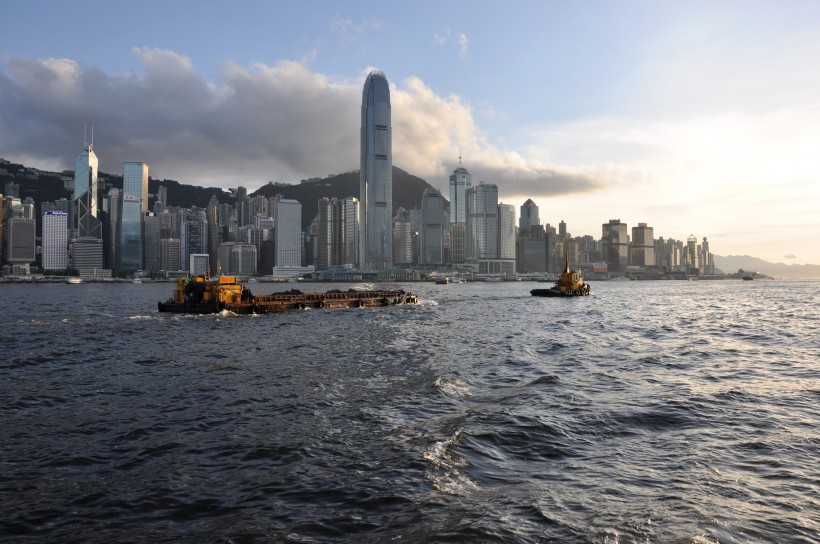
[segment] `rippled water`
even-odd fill
[[[156,302],[170,295],[171,284],[1,285],[0,340],[0,540],[20,542],[700,542],[820,542],[820,282],[593,282],[594,296],[567,300],[529,297],[535,283],[402,285],[421,296],[421,305],[375,309],[309,310],[266,316],[182,316],[156,313]],[[275,289],[257,283],[252,288],[262,295]],[[321,291],[338,285],[310,285]]]

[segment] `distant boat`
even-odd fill
[[[560,278],[553,287],[546,289],[534,289],[530,291],[532,296],[550,297],[589,296],[591,291],[589,285],[585,283],[580,273],[571,269],[569,263],[568,255],[567,254],[565,269]]]
[[[742,279],[745,281],[750,281],[754,280],[754,278],[752,274],[747,274],[742,277]]]
[[[80,277],[68,277],[65,279],[65,283],[70,284],[79,284],[83,283],[83,279]]]
[[[444,278],[439,278],[434,282],[437,284],[442,285],[446,285],[450,283],[450,281],[448,277],[442,277]]]
[[[142,284],[142,280],[139,278],[133,278],[132,281],[132,283],[137,284]]]

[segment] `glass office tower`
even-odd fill
[[[130,274],[143,269],[143,220],[148,202],[148,165],[143,162],[125,162],[123,170],[123,190],[120,197],[121,210],[120,217],[120,226],[118,234],[117,269],[118,273]]]
[[[364,270],[383,270],[392,268],[392,138],[390,92],[386,77],[383,73],[374,71],[369,74],[363,88],[361,113],[360,184],[360,268]]]
[[[466,169],[460,165],[457,169],[453,171],[449,179],[450,193],[450,224],[466,223],[466,190],[471,188],[471,176]]]
[[[93,238],[98,239],[102,237],[101,224],[97,217],[98,213],[97,199],[98,195],[98,160],[91,144],[86,144],[82,152],[76,156],[73,199],[76,209],[77,227],[77,238]]]

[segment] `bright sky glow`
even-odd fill
[[[149,1],[138,2],[13,2],[3,8],[5,26],[0,36],[0,157],[43,168],[70,169],[82,145],[84,123],[93,123],[100,169],[117,174],[125,161],[145,160],[154,176],[192,184],[255,189],[270,180],[288,182],[358,169],[359,108],[364,77],[373,67],[384,71],[392,85],[394,164],[443,189],[460,153],[474,180],[498,184],[501,201],[518,207],[529,197],[539,205],[542,222],[566,221],[571,234],[601,236],[601,224],[617,217],[631,226],[643,221],[654,227],[656,237],[706,236],[717,255],[748,254],[776,262],[820,264],[820,177],[816,159],[820,145],[820,3],[814,1],[572,2],[241,2]]]

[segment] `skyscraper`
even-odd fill
[[[68,214],[60,211],[48,211],[43,214],[42,223],[42,266],[44,270],[64,270],[68,268]]]
[[[482,183],[466,191],[466,211],[467,219],[466,256],[468,260],[481,259],[498,259],[498,185]]]
[[[444,263],[444,238],[445,218],[443,198],[439,191],[428,187],[423,193],[421,209],[420,254],[420,264],[427,265],[439,265]]]
[[[617,271],[622,272],[626,271],[629,261],[629,246],[627,226],[618,219],[614,219],[602,225],[602,257],[607,262],[609,271]]]
[[[471,188],[471,176],[467,170],[461,166],[461,161],[459,161],[459,166],[451,175],[449,179],[450,187],[450,224],[466,223],[466,190]]]
[[[7,250],[6,261],[12,264],[31,264],[35,262],[36,258],[36,220],[22,217],[10,217],[6,223],[6,246]]]
[[[498,208],[498,223],[499,227],[498,240],[498,259],[515,260],[516,256],[515,206],[506,204],[499,203]]]
[[[653,267],[656,265],[655,258],[655,251],[654,230],[645,223],[639,223],[637,227],[632,227],[631,254],[631,261],[632,265],[646,267]]]
[[[386,77],[383,73],[374,71],[369,74],[363,88],[361,113],[360,168],[360,268],[366,270],[384,270],[392,267],[392,138],[390,92]]]
[[[143,220],[148,204],[148,165],[143,162],[125,162],[123,169],[123,190],[120,198],[121,212],[119,217],[120,221],[120,227],[117,233],[118,249],[116,253],[118,262],[116,270],[120,273],[133,273],[143,268]]]
[[[98,218],[98,160],[93,150],[93,144],[86,144],[82,152],[76,155],[73,199],[77,210],[76,216],[77,220],[77,238],[89,238],[101,239],[101,224]]]
[[[519,231],[522,236],[531,236],[531,228],[540,226],[539,209],[532,199],[528,199],[520,208]]]
[[[301,266],[302,260],[301,219],[302,206],[297,200],[283,199],[277,202],[275,212],[275,219],[276,255],[275,266],[292,268]]]

